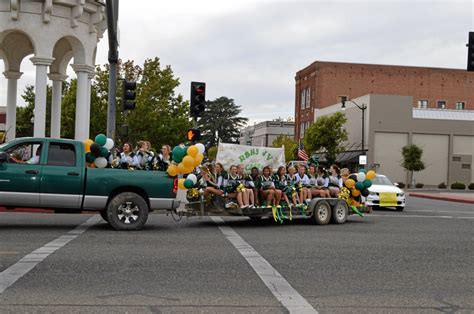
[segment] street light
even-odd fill
[[[358,105],[357,103],[352,100],[348,99],[343,99],[342,102],[342,110],[345,110],[346,108],[345,103],[348,101],[352,102],[356,107],[362,111],[362,152],[364,154],[364,147],[365,141],[364,143],[365,125],[365,111],[367,108],[368,107],[364,104],[361,105],[363,106]]]

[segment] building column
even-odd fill
[[[34,137],[45,137],[46,125],[46,107],[47,85],[47,69],[51,64],[54,60],[53,58],[35,57],[29,58],[36,67],[35,90],[35,98],[34,121]]]
[[[88,77],[89,73],[93,72],[94,68],[92,66],[81,64],[71,64],[77,76],[77,83],[76,106],[75,133],[75,139],[81,141],[89,138],[89,128],[87,124],[89,120],[87,116],[87,98],[90,97],[88,85],[89,80]]]
[[[58,73],[50,73],[48,76],[51,81],[53,82],[52,87],[52,96],[51,115],[51,119],[50,132],[51,138],[60,138],[61,122],[61,112],[62,90],[62,84],[65,79],[67,79],[67,75],[65,75]]]
[[[16,116],[17,94],[17,82],[23,73],[16,71],[6,71],[2,73],[4,74],[8,81],[7,84],[7,100],[6,123],[6,136],[7,140],[13,140],[16,136]]]
[[[86,112],[86,119],[87,119],[86,123],[87,129],[86,127],[87,134],[87,138],[91,137],[90,136],[90,123],[91,103],[91,96],[92,98],[91,91],[91,81],[95,76],[95,72],[92,72],[88,74],[88,79],[87,86],[88,90],[87,93]]]

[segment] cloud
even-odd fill
[[[207,98],[212,100],[220,96],[232,97],[243,109],[243,116],[249,117],[251,122],[294,115],[294,77],[297,71],[317,60],[366,63],[458,68],[465,68],[467,53],[465,45],[468,31],[472,28],[472,5],[469,1],[252,1],[175,1],[121,1],[120,14],[120,57],[142,63],[145,58],[160,56],[163,65],[170,64],[181,83],[178,92],[189,98],[189,81],[205,81],[207,85]],[[107,63],[107,36],[99,44],[97,62]],[[4,93],[5,88],[0,79],[0,93]]]

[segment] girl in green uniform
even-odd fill
[[[271,174],[269,166],[265,166],[262,171],[262,175],[258,177],[257,186],[260,192],[261,198],[261,200],[266,200],[267,207],[271,207],[275,200],[275,187]]]
[[[292,205],[292,204],[289,199],[291,198],[294,206],[295,205],[296,207],[296,199],[292,198],[292,194],[293,190],[292,189],[288,184],[287,179],[286,170],[285,166],[280,166],[278,169],[276,176],[276,181],[275,183],[277,190],[280,190],[283,198],[291,209]]]

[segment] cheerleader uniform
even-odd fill
[[[261,190],[266,190],[271,188],[275,188],[274,180],[273,179],[272,175],[268,177],[262,175],[258,178],[258,182],[257,187]]]
[[[328,179],[328,187],[334,187],[341,188],[343,186],[343,182],[341,176],[334,176],[330,175]]]
[[[119,168],[126,169],[136,166],[135,161],[135,154],[132,152],[128,154],[121,152],[119,156]]]
[[[241,179],[241,178],[239,175],[233,176],[229,173],[224,176],[222,182],[223,191],[227,194],[236,192],[238,186],[239,186]]]

